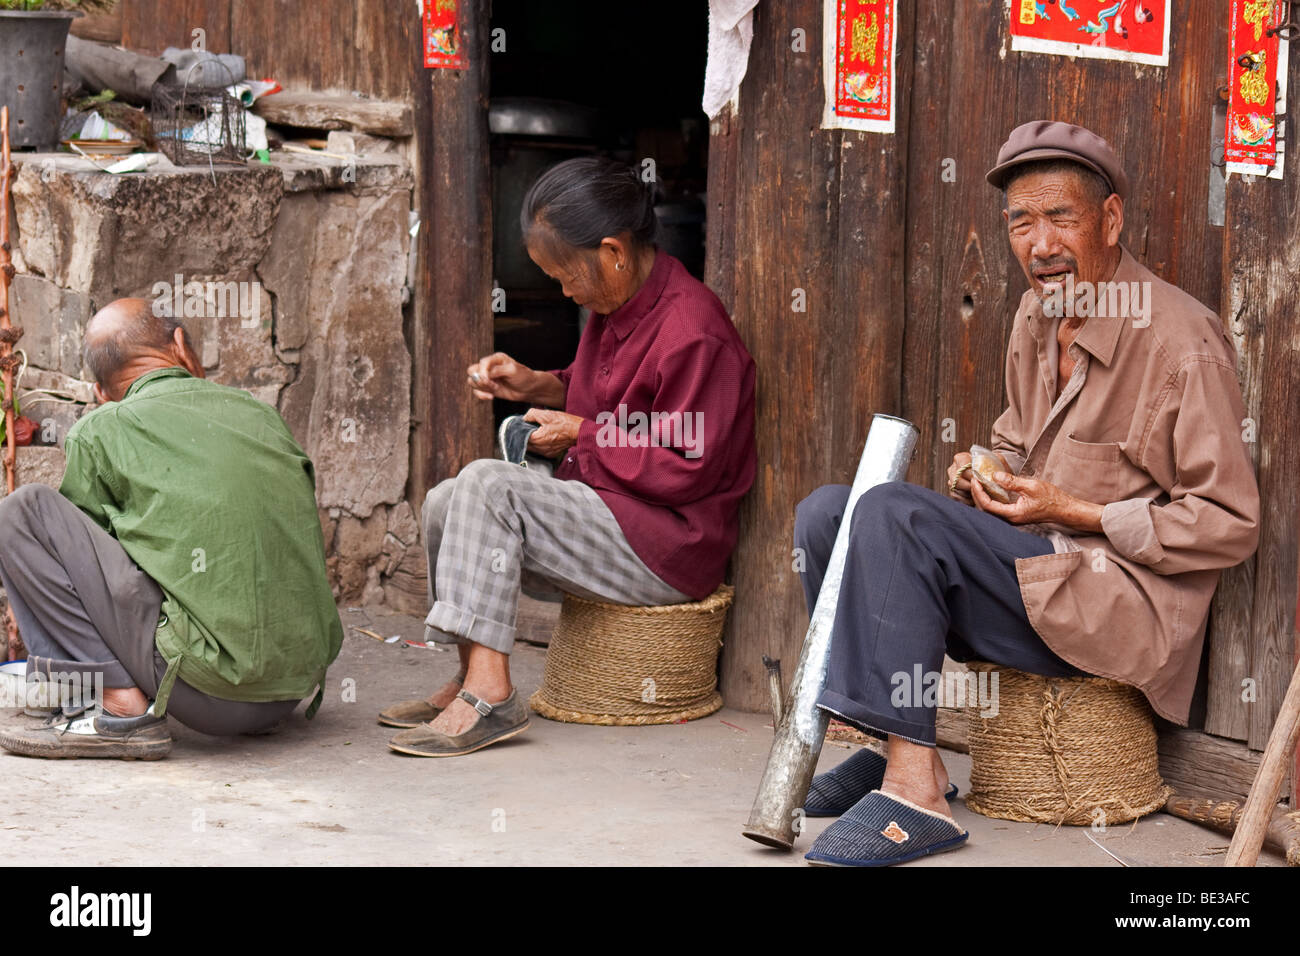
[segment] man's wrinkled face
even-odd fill
[[[1072,275],[1076,288],[1080,282],[1099,283],[1110,279],[1117,260],[1117,248],[1123,221],[1122,200],[1113,194],[1100,205],[1090,196],[1082,178],[1070,171],[1026,173],[1014,180],[1007,189],[1004,219],[1007,223],[1011,248],[1039,298],[1063,291],[1068,276]]]

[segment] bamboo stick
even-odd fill
[[[9,112],[6,106],[0,108],[0,369],[2,373],[4,389],[3,409],[6,432],[6,449],[4,461],[6,488],[8,493],[14,492],[16,479],[16,444],[14,402],[14,367],[13,344],[21,334],[21,329],[13,329],[9,313],[9,289],[14,273],[10,253],[9,217],[10,213],[10,186],[13,178],[9,134]]]
[[[1300,733],[1300,665],[1298,663],[1283,701],[1226,857],[1225,866],[1254,866],[1268,828],[1272,811],[1275,806]]]
[[[4,414],[6,441],[4,464],[7,493],[13,493],[16,481],[16,441],[14,404],[14,367],[13,344],[22,333],[21,329],[13,329],[9,313],[9,289],[14,273],[10,253],[11,249],[9,232],[10,188],[14,172],[11,160],[8,107],[0,107],[0,362],[4,391]],[[6,606],[4,616],[5,660],[13,660],[22,646],[11,606]]]

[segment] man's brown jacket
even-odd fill
[[[1008,406],[994,425],[992,446],[1018,474],[1045,480],[1084,500],[1104,505],[1103,534],[1051,533],[1057,553],[1016,560],[1020,588],[1031,624],[1055,653],[1085,671],[1140,687],[1159,714],[1185,726],[1197,677],[1210,603],[1222,570],[1246,559],[1257,546],[1260,505],[1248,442],[1253,439],[1236,374],[1235,350],[1217,315],[1178,288],[1161,280],[1124,250],[1113,280],[1142,295],[1121,315],[1090,314],[1070,348],[1077,365],[1069,382],[1054,402],[1058,362],[1057,319],[1045,316],[1043,303],[1032,290],[1025,293],[1014,320],[1006,362]],[[1106,313],[1123,299],[1108,293]]]

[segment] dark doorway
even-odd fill
[[[697,0],[664,0],[650,13],[638,6],[565,0],[494,0],[491,24],[495,46],[490,63],[493,232],[494,347],[530,367],[543,370],[564,367],[572,360],[585,316],[527,256],[520,239],[518,216],[524,192],[544,169],[568,157],[590,154],[606,155],[640,168],[657,183],[661,244],[699,278],[703,272],[708,123],[700,107],[707,45],[707,5]],[[496,402],[496,420],[524,409],[518,405]]]

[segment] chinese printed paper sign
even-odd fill
[[[1171,0],[1011,0],[1010,27],[1013,50],[1084,57],[1113,59],[1163,66],[1168,66],[1170,11]]]
[[[1232,0],[1229,32],[1229,100],[1225,138],[1225,161],[1269,167],[1277,161],[1276,121],[1276,85],[1279,65],[1279,39],[1277,34],[1269,35],[1269,28],[1286,22],[1285,3],[1274,0]]]
[[[846,128],[880,132],[893,132],[895,120],[895,48],[897,20],[897,0],[826,0],[824,23],[824,61],[827,65],[827,108],[823,126],[827,128]]]
[[[467,67],[467,59],[461,52],[461,42],[458,14],[458,0],[423,0],[423,18],[424,63],[426,67],[460,69]]]

